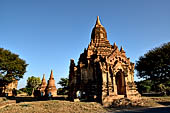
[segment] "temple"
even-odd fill
[[[69,93],[68,95],[70,100],[74,100],[77,96],[77,92],[81,92],[79,98],[91,101],[96,101],[103,104],[103,105],[107,105],[111,103],[116,99],[122,98],[135,99],[139,99],[140,95],[137,90],[136,86],[134,82],[134,63],[130,62],[130,58],[126,58],[126,53],[123,48],[122,46],[120,50],[119,49],[115,42],[112,46],[110,43],[107,39],[107,34],[105,29],[101,23],[99,19],[99,17],[97,17],[96,23],[92,31],[91,36],[91,41],[87,48],[83,50],[85,51],[81,54],[77,65],[75,65],[74,61],[72,58],[70,62],[69,81]]]
[[[45,90],[46,91],[46,95],[48,95],[51,96],[49,95],[56,96],[57,96],[57,90],[55,85],[55,81],[53,75],[53,71],[51,71],[50,78],[49,78],[47,86]]]
[[[37,90],[35,92],[34,96],[45,96],[52,97],[57,96],[57,89],[55,85],[55,80],[54,79],[53,72],[51,69],[50,79],[49,77],[48,84],[47,84],[45,79],[45,75],[43,75],[43,78],[41,83]]]
[[[43,78],[41,82],[41,84],[38,89],[40,92],[41,96],[45,96],[46,95],[45,90],[47,86],[47,84],[45,78],[45,74],[43,74]]]
[[[4,78],[0,77],[0,96],[16,96],[17,94],[16,89],[17,91],[18,80],[14,80],[6,85],[3,84],[3,79]]]

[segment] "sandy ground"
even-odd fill
[[[39,101],[25,102],[21,102],[16,104],[8,105],[0,109],[0,113],[170,113],[170,97],[160,97],[154,98],[156,97],[151,98],[151,97],[148,98],[144,97],[143,99],[145,104],[144,105],[143,107],[131,107],[125,108],[127,107],[113,108],[104,108],[101,104],[93,102],[72,102],[61,100],[57,100]]]

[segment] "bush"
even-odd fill
[[[147,93],[151,92],[151,90],[153,86],[153,84],[151,80],[144,80],[142,81],[136,82],[139,93]]]
[[[19,94],[23,92],[27,93],[29,96],[32,95],[32,90],[34,89],[30,88],[23,88],[18,90],[18,94]]]

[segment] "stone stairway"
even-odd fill
[[[133,97],[135,97],[131,99],[133,99],[141,97],[141,96],[137,90],[137,85],[134,83],[128,83],[127,91],[128,90],[127,96]]]
[[[117,98],[120,99],[126,97],[123,95],[117,95]]]

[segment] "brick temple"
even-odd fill
[[[48,84],[47,83],[45,79],[45,75],[44,74],[42,80],[41,84],[35,92],[36,92],[35,95],[36,96],[45,96],[52,97],[57,96],[57,89],[55,85],[55,80],[54,79],[53,72],[51,69],[50,79],[49,77]]]
[[[16,90],[17,90],[18,80],[14,80],[11,82],[4,86],[2,83],[3,82],[3,78],[1,76],[0,79],[0,84],[1,82],[0,87],[0,96],[16,96],[17,95]]]
[[[126,53],[122,47],[119,49],[115,42],[112,46],[110,43],[107,39],[107,33],[105,29],[101,23],[99,19],[99,17],[97,17],[96,23],[92,31],[91,36],[91,41],[87,48],[84,51],[80,56],[79,60],[77,65],[75,65],[74,61],[72,58],[70,62],[69,83],[69,93],[68,95],[70,100],[74,100],[77,96],[77,92],[79,92],[79,98],[82,99],[92,101],[96,101],[101,103],[105,105],[107,105],[111,103],[116,99],[122,98],[135,99],[139,99],[140,95],[137,90],[136,86],[134,82],[134,63],[130,62],[130,58],[126,58]]]

